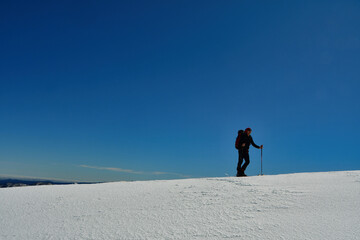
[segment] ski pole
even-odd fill
[[[263,150],[261,147],[261,175],[263,175],[263,169],[262,171],[263,167]]]

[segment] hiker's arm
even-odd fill
[[[240,144],[238,144],[242,147],[245,147],[245,143],[243,135],[241,135],[240,142]]]
[[[251,136],[250,142],[252,146],[253,144],[254,147],[259,149],[261,147],[257,145],[256,145],[253,140]]]

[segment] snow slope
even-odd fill
[[[156,181],[122,182],[87,185],[41,186],[0,189],[0,239],[162,239],[287,239],[360,239],[360,171],[308,173],[241,178],[234,177]]]

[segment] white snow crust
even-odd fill
[[[305,173],[280,175],[258,176],[243,178],[230,177],[155,181],[122,182],[82,185],[63,185],[24,187],[0,189],[0,239],[17,239],[21,240],[42,239],[209,239],[277,239],[317,239],[360,239],[360,171],[344,171],[342,172]]]

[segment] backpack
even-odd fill
[[[235,142],[235,148],[239,150],[240,150],[241,146],[240,148],[241,137],[244,131],[243,130],[239,130],[238,133],[238,135]]]

